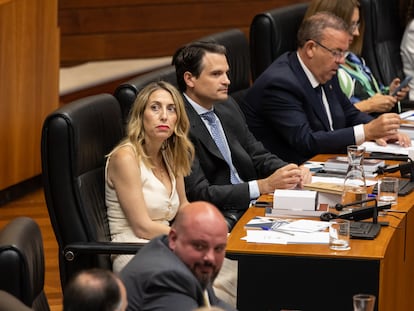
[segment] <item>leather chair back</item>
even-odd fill
[[[301,3],[278,8],[265,12],[256,15],[253,19],[250,26],[250,52],[252,77],[253,81],[278,57],[285,52],[296,50],[297,46],[297,32],[305,14],[308,4],[306,3]]]
[[[251,83],[250,56],[248,40],[244,33],[239,29],[231,29],[226,31],[215,33],[198,39],[197,41],[210,41],[215,42],[226,47],[227,53],[227,58],[230,70],[229,74],[229,78],[231,82],[228,92],[238,103],[242,98],[249,87]]]
[[[17,217],[7,224],[0,232],[0,290],[8,292],[27,306],[36,311],[49,311],[49,305],[44,290],[45,267],[42,234],[38,225],[33,219],[26,217]],[[23,308],[13,310],[25,310]],[[4,304],[0,309],[5,308]],[[2,301],[1,305],[6,302]]]
[[[30,311],[34,310],[28,307],[14,296],[7,292],[2,290],[0,290],[0,311]]]
[[[121,109],[116,99],[111,94],[100,94],[81,99],[77,101],[67,104],[49,115],[45,120],[43,125],[41,150],[45,197],[50,218],[59,247],[59,258],[62,289],[72,274],[80,270],[95,267],[111,269],[111,263],[109,255],[101,255],[93,254],[92,247],[89,243],[96,242],[110,242],[110,232],[106,213],[104,177],[105,157],[119,141],[123,136]],[[65,251],[67,246],[72,243],[84,243],[86,248],[91,253],[72,260],[73,253]]]
[[[388,85],[396,77],[404,78],[404,74],[400,52],[400,44],[404,30],[401,26],[399,15],[398,1],[390,0],[361,0],[361,12],[364,17],[365,25],[365,29],[362,55],[373,74],[377,79],[385,85]]]
[[[152,82],[159,81],[165,81],[170,83],[176,87],[178,87],[176,78],[175,69],[173,65],[167,67],[156,70],[136,77],[120,85],[115,89],[114,94],[120,105],[122,112],[122,116],[124,125],[126,125],[128,118],[130,110],[135,100],[138,93],[148,84]]]
[[[243,97],[250,85],[250,77],[249,48],[247,39],[243,32],[238,29],[231,29],[229,30],[217,33],[197,39],[196,41],[212,41],[225,46],[227,50],[227,56],[230,69],[229,77],[231,81],[229,89],[229,93],[237,102]],[[121,106],[124,123],[126,123],[129,112],[131,107],[134,102],[137,95],[142,88],[151,82],[163,80],[169,82],[178,88],[174,66],[169,66],[164,68],[142,75],[136,77],[117,87],[113,94],[118,100]]]

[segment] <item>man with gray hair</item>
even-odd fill
[[[246,96],[242,106],[250,131],[272,152],[276,152],[284,161],[292,161],[299,165],[318,154],[331,153],[346,153],[346,146],[374,140],[381,145],[397,141],[403,146],[410,146],[411,142],[408,136],[398,132],[400,125],[400,116],[394,113],[385,113],[375,119],[371,116],[358,110],[343,93],[339,85],[336,73],[340,65],[344,63],[352,37],[349,32],[349,26],[340,18],[328,12],[321,12],[304,19],[297,34],[298,47],[297,51],[287,52],[274,61],[255,81]]]

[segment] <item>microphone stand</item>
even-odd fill
[[[378,214],[379,210],[382,210],[391,208],[391,204],[384,205],[378,206],[377,198],[369,198],[367,199],[353,202],[346,204],[336,204],[335,207],[336,210],[340,211],[344,208],[355,205],[360,204],[371,202],[375,202],[376,203],[372,206],[357,208],[349,212],[341,213],[338,216],[338,218],[347,219],[356,221],[366,219],[372,217],[374,225],[378,223]],[[380,225],[388,225],[385,221]]]
[[[392,165],[391,166],[379,167],[377,171],[378,174],[391,173],[393,173],[399,171],[401,175],[401,177],[408,177],[410,178],[410,182],[414,182],[414,163],[409,157],[407,163]]]

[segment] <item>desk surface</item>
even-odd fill
[[[401,221],[404,217],[404,214],[393,213],[396,217],[389,216],[383,217],[379,217],[379,221],[390,221],[390,226],[386,227],[382,227],[381,231],[375,240],[359,240],[351,239],[350,243],[351,249],[348,251],[334,251],[329,249],[328,245],[322,244],[291,244],[287,245],[273,244],[248,243],[240,238],[246,236],[246,231],[244,227],[247,222],[256,216],[264,216],[264,208],[251,207],[246,212],[233,229],[228,239],[227,252],[231,254],[257,254],[284,255],[288,256],[297,255],[325,257],[338,257],[345,258],[349,257],[354,258],[374,258],[379,259],[384,257],[386,252],[389,241],[393,235],[395,230],[401,225]]]
[[[380,234],[373,240],[351,240],[351,249],[347,251],[334,251],[329,249],[328,245],[295,244],[289,245],[250,243],[240,239],[246,235],[245,224],[255,216],[264,216],[264,208],[253,207],[249,208],[233,229],[229,236],[227,248],[227,254],[239,259],[238,306],[239,310],[251,310],[251,302],[255,294],[263,297],[269,295],[270,298],[263,298],[260,304],[262,309],[267,310],[289,306],[294,308],[299,296],[304,304],[298,306],[304,309],[318,305],[318,310],[329,310],[329,301],[322,303],[309,302],[319,293],[321,288],[332,300],[337,299],[346,303],[336,310],[348,310],[352,308],[350,304],[353,291],[367,291],[377,295],[377,304],[378,310],[414,310],[411,300],[414,289],[414,231],[411,227],[414,222],[414,193],[407,196],[398,198],[398,204],[391,208],[401,212],[390,212],[385,216],[379,216],[378,221],[388,221],[390,225],[382,228]],[[259,275],[263,274],[264,268],[269,278],[280,279],[284,280],[282,287],[277,288],[278,298],[271,296],[275,289],[272,282],[261,283]],[[326,278],[320,275],[336,275],[338,271],[344,272],[335,287],[330,286]],[[325,155],[314,159],[321,162],[334,155]],[[266,195],[259,199],[269,201],[273,199],[271,195]],[[350,287],[355,277],[359,278],[358,283]],[[309,280],[313,280],[313,288],[302,284],[309,284]],[[298,296],[290,296],[293,291]],[[296,280],[290,283],[290,279]]]

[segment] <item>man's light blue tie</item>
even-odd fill
[[[230,179],[232,184],[237,184],[240,182],[232,168],[233,167],[231,159],[231,155],[229,151],[226,147],[225,138],[217,123],[217,119],[214,111],[209,111],[200,115],[209,123],[212,137],[225,160],[229,166],[230,170]]]

